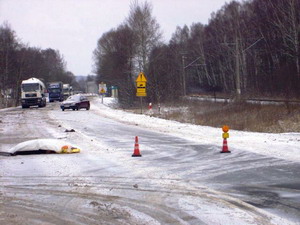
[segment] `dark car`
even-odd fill
[[[63,112],[66,109],[78,110],[82,108],[86,108],[84,109],[89,110],[90,108],[90,103],[88,99],[84,96],[80,94],[76,94],[69,97],[64,101],[62,102],[60,106]]]

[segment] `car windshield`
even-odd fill
[[[60,93],[61,91],[61,89],[57,88],[53,88],[55,89],[49,89],[49,92],[52,93]]]
[[[68,101],[71,101],[69,100],[74,101],[79,101],[80,100],[80,96],[78,95],[74,95],[67,98]]]

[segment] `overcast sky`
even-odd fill
[[[50,48],[58,50],[63,56],[67,64],[67,69],[76,75],[85,75],[92,74],[92,67],[93,63],[92,56],[93,51],[96,47],[97,41],[103,34],[113,28],[116,28],[128,17],[130,5],[133,0],[0,0],[0,26],[5,20],[9,23],[19,39],[24,43],[32,47],[39,47],[43,49]],[[163,33],[165,42],[169,41],[177,26],[190,25],[196,22],[207,24],[212,12],[219,10],[226,2],[230,2],[230,0],[147,0],[152,4],[153,8],[152,14],[160,25]],[[138,1],[143,3],[143,0]]]

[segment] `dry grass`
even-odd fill
[[[207,101],[185,101],[177,104],[176,106],[172,105],[161,105],[160,115],[158,112],[158,108],[154,106],[153,110],[154,112],[153,116],[183,122],[200,125],[203,125],[215,127],[221,127],[226,124],[230,126],[233,129],[237,130],[261,132],[270,132],[274,133],[285,132],[300,132],[300,105],[290,105],[287,109],[286,105],[264,105],[245,103],[218,103]]]

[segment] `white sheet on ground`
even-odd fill
[[[51,139],[34,139],[36,140],[31,140],[20,143],[15,146],[8,151],[8,153],[15,154],[13,153],[20,152],[32,151],[45,150],[54,151],[57,153],[71,153],[78,152],[79,147],[73,145],[63,140]]]

